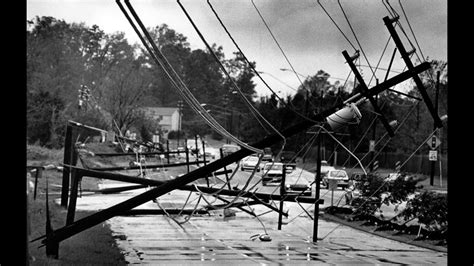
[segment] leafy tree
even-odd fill
[[[138,111],[141,106],[141,102],[147,94],[150,88],[149,84],[141,71],[142,67],[140,63],[131,58],[125,61],[123,67],[112,71],[107,82],[104,87],[106,90],[104,98],[104,108],[109,110],[121,131],[125,131],[130,128],[134,121],[136,121],[141,115]]]
[[[399,121],[406,118],[405,124],[401,127],[393,141],[393,147],[399,152],[407,153],[412,151],[416,147],[420,145],[433,130],[433,119],[424,102],[416,99],[398,95],[392,94],[386,94],[388,104]],[[436,72],[440,72],[439,94],[438,98],[439,106],[438,114],[441,115],[447,114],[447,87],[447,63],[442,61],[430,60],[432,67],[419,75],[422,80],[433,105],[435,105],[436,79]],[[421,100],[419,92],[414,83],[412,83],[413,87],[408,94]],[[442,132],[442,143],[447,143],[447,123],[445,123]],[[426,152],[430,148],[426,145],[421,147],[420,152]]]
[[[72,109],[71,101],[75,100],[77,87],[75,86],[80,77],[83,54],[79,48],[81,45],[81,34],[85,31],[85,27],[81,24],[69,24],[62,20],[58,20],[52,17],[38,17],[28,22],[27,35],[27,97],[33,97],[34,99],[27,99],[27,113],[32,117],[40,118],[41,116],[42,121],[32,121],[32,119],[27,120],[28,123],[36,123],[43,124],[50,133],[46,135],[49,140],[41,140],[42,144],[51,143],[56,146],[59,139],[57,133],[61,131],[64,126],[65,115]],[[47,105],[40,108],[30,104],[37,103],[38,99],[35,97],[46,97],[43,103]],[[29,135],[35,134],[31,131],[35,126],[31,126]],[[44,109],[50,109],[50,112],[43,112]]]
[[[147,79],[140,75],[143,65],[135,56],[136,48],[128,44],[123,33],[106,34],[95,25],[88,27],[83,23],[67,23],[63,20],[58,20],[52,17],[38,17],[28,22],[27,35],[27,79],[28,97],[44,96],[46,91],[49,96],[61,101],[63,105],[54,105],[54,112],[49,112],[50,117],[45,117],[42,111],[44,121],[42,123],[50,126],[49,132],[57,132],[63,127],[66,120],[79,120],[96,118],[88,122],[101,124],[110,116],[116,119],[122,128],[127,128],[133,119],[133,111],[143,97],[143,92],[148,86]],[[77,90],[86,85],[90,92],[87,113],[79,109]],[[39,117],[33,113],[39,109],[34,106],[28,104],[27,109],[31,117]],[[57,138],[54,134],[48,134],[52,141]]]
[[[39,142],[40,145],[44,145],[55,148],[59,147],[61,142],[58,138],[59,133],[61,133],[61,128],[55,126],[52,124],[57,123],[59,115],[64,108],[64,104],[62,100],[48,92],[37,92],[39,93],[27,92],[27,136],[30,143]]]
[[[191,50],[185,36],[168,27],[167,23],[148,29],[151,37],[157,46],[161,53],[166,59],[180,78],[182,78],[185,74],[184,66]],[[144,55],[144,60],[149,67],[148,74],[150,76],[153,101],[150,102],[159,106],[172,107],[177,106],[177,102],[180,98],[179,94],[173,86],[167,74],[161,66],[157,65],[153,59],[149,56],[148,51],[142,49],[141,53]]]

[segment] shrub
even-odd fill
[[[413,194],[416,190],[416,186],[417,180],[405,174],[401,174],[394,180],[387,181],[385,176],[369,174],[364,182],[360,182],[356,183],[356,188],[361,192],[361,196],[353,200],[352,205],[356,208],[355,215],[372,216],[378,210],[379,210],[382,204],[398,204],[407,200],[409,195]]]
[[[429,191],[425,191],[420,194],[416,195],[413,199],[409,200],[403,213],[404,218],[407,220],[415,218],[418,218],[418,222],[425,225],[430,230],[435,231],[439,231],[446,230],[448,225],[447,214],[448,211],[447,196],[446,194],[440,194],[435,192]]]

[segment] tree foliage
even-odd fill
[[[427,226],[428,229],[434,231],[440,231],[447,230],[448,222],[448,203],[446,194],[440,194],[435,192],[429,191],[425,191],[415,196],[413,199],[408,201],[406,208],[403,213],[404,218],[407,220],[417,218],[419,222]]]

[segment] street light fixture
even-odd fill
[[[333,130],[349,124],[359,123],[362,116],[362,114],[354,103],[350,103],[352,104],[349,104],[345,107],[334,113],[326,118],[326,122],[328,123],[332,130]]]

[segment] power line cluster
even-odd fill
[[[259,154],[263,154],[261,150],[250,146],[235,137],[225,130],[203,107],[196,99],[186,85],[168,62],[166,58],[156,46],[149,36],[146,30],[128,1],[125,2],[130,11],[142,30],[147,39],[144,39],[119,1],[117,1],[120,7],[142,41],[143,44],[158,65],[162,67],[176,89],[188,104],[205,122],[222,135],[232,140],[245,148],[253,151]],[[177,2],[196,31],[210,52],[219,64],[223,73],[228,77],[234,90],[242,96],[243,101],[260,124],[267,132],[272,131],[277,134],[282,138],[283,142],[280,152],[284,150],[286,139],[253,105],[245,96],[219,60],[180,1]],[[359,51],[361,52],[372,74],[369,85],[374,77],[389,43],[392,37],[389,38],[377,63],[375,69],[373,69],[359,40],[356,31],[350,21],[340,1],[338,0],[337,3],[356,41],[357,46],[351,42],[331,14],[330,15],[327,11],[319,0],[317,2],[321,8],[354,50],[355,54],[354,59],[359,61],[359,70],[361,66],[359,58]],[[417,41],[405,11],[400,0],[399,4],[403,14],[418,48],[419,49],[415,49],[398,18],[400,17],[396,9],[391,6],[388,0],[382,0],[382,3],[386,8],[392,19],[396,20],[396,24],[402,31],[409,42],[412,48],[410,55],[415,54],[419,51],[423,60],[425,60]],[[239,51],[249,66],[272,94],[276,96],[279,101],[284,102],[275,92],[263,79],[260,75],[261,71],[257,71],[241,50],[237,43],[228,30],[209,0],[207,0],[209,7],[218,20],[220,24]],[[291,69],[295,74],[303,89],[307,89],[297,73],[284,50],[271,30],[269,25],[255,4],[254,0],[250,0],[252,4],[273,40],[286,60]],[[255,168],[238,196],[234,197],[226,206],[230,206],[244,193],[253,193],[256,186],[261,180],[249,187],[250,182],[254,176],[256,169]],[[361,168],[365,171],[365,167],[361,163],[362,157],[360,160],[335,137],[323,127],[318,125],[319,129],[318,134],[323,130],[339,145],[348,151],[358,162]],[[194,208],[195,210],[201,199],[207,202],[208,205],[213,205],[204,198],[204,192],[199,191],[200,195]],[[293,112],[306,119],[311,120],[304,114],[298,113],[293,106],[287,106]],[[399,125],[395,131],[399,129],[406,120],[407,116],[415,109],[413,107]],[[315,142],[313,137],[304,144],[309,148]],[[362,137],[355,149],[357,149],[363,138],[367,135],[367,131]],[[230,179],[222,186],[222,189],[229,184]],[[216,196],[220,193],[216,191],[212,196]],[[379,117],[376,114],[372,123]],[[345,82],[347,82],[352,71],[352,69]],[[388,144],[392,137],[383,146]],[[189,204],[187,199],[184,205]],[[385,80],[389,77],[387,72]],[[378,141],[380,142],[386,135],[385,135]],[[260,155],[259,164],[261,159]]]

